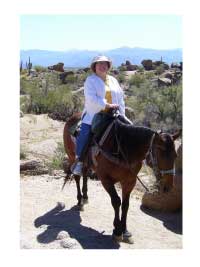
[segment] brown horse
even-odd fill
[[[114,239],[127,241],[131,243],[131,234],[127,229],[126,223],[130,194],[136,183],[137,175],[141,168],[144,158],[147,162],[154,170],[154,172],[158,180],[166,180],[167,184],[163,190],[165,190],[172,185],[174,172],[174,162],[176,157],[176,153],[174,144],[174,140],[180,136],[180,131],[172,135],[165,133],[158,133],[147,127],[137,127],[133,125],[128,125],[122,122],[116,117],[110,126],[110,130],[102,143],[100,140],[100,145],[96,145],[98,151],[95,155],[92,165],[92,167],[101,181],[103,186],[110,196],[112,205],[114,209],[115,215],[113,224],[114,226],[113,235]],[[80,119],[80,114],[76,114],[66,123],[64,131],[64,143],[66,151],[69,157],[70,165],[75,161],[75,145],[68,131],[70,125],[76,120]],[[75,176],[78,193],[78,205],[81,205],[82,199],[88,199],[87,194],[87,177],[86,173],[88,166],[86,163],[83,174],[83,196],[81,195],[80,186],[80,177]],[[122,203],[114,185],[118,182],[121,184],[122,192]],[[120,216],[120,205],[122,210],[121,217]],[[92,152],[90,148],[88,152]]]

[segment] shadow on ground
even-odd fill
[[[85,249],[117,249],[120,247],[119,244],[115,243],[110,235],[105,235],[89,227],[81,225],[81,219],[80,212],[75,206],[68,210],[63,210],[62,205],[58,204],[57,206],[48,212],[41,216],[37,218],[34,222],[35,227],[39,227],[43,225],[47,225],[47,229],[42,233],[37,236],[38,243],[46,244],[55,241],[59,232],[64,231],[68,232],[69,236],[77,240],[81,246]]]
[[[181,234],[182,236],[182,210],[172,213],[167,213],[154,210],[149,209],[142,206],[139,208],[146,214],[150,216],[152,216],[158,219],[163,222],[163,225],[169,230],[177,234]]]

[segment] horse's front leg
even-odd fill
[[[117,241],[121,241],[122,239],[122,230],[120,218],[119,211],[120,213],[121,200],[117,193],[115,188],[113,184],[109,181],[105,180],[101,178],[101,181],[105,189],[108,193],[110,196],[112,205],[114,209],[115,215],[113,223],[114,227],[113,234],[113,239]]]
[[[127,242],[131,244],[133,243],[131,231],[130,233],[127,229],[127,217],[129,206],[129,204],[130,194],[135,184],[135,180],[134,180],[128,183],[122,183],[122,210],[121,221],[123,237],[123,241]]]

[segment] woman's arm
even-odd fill
[[[84,86],[85,104],[86,109],[89,113],[92,112],[92,113],[95,112],[95,113],[100,111],[101,110],[105,108],[106,104],[106,99],[97,95],[96,92],[96,88],[95,81],[88,77],[85,82]],[[100,88],[98,89],[102,90],[104,89]]]

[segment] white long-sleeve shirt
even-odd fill
[[[81,122],[91,125],[92,120],[95,114],[102,110],[104,110],[107,102],[105,98],[106,91],[105,88],[105,83],[100,77],[95,74],[91,74],[93,75],[88,76],[84,84],[85,105],[84,108],[83,114],[85,114]],[[119,106],[119,111],[121,115],[125,116],[125,111],[124,94],[117,80],[112,76],[108,75],[108,84],[111,92],[112,98],[112,103],[114,104],[118,104]]]

